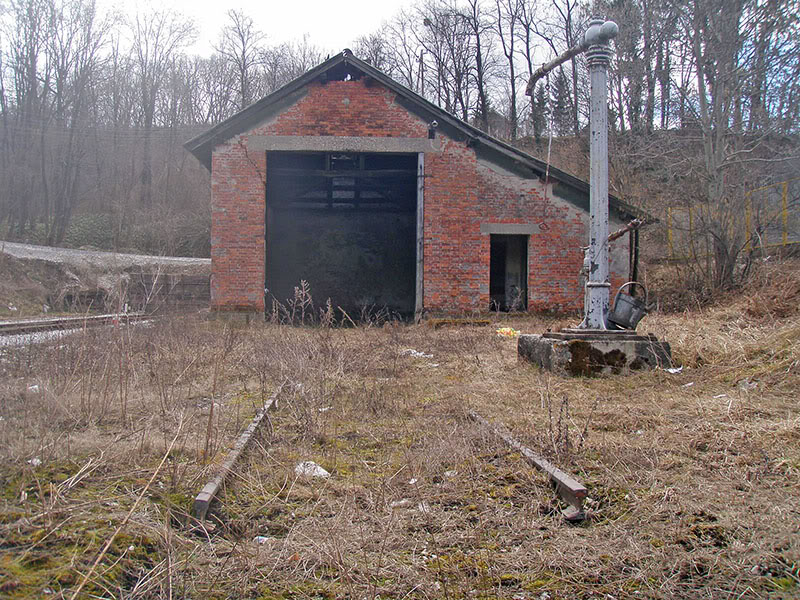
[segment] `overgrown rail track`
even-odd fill
[[[0,443],[4,482],[0,528],[4,551],[0,572],[10,598],[48,597],[52,590],[80,591],[103,597],[179,597],[324,598],[540,598],[696,598],[728,589],[743,597],[796,597],[797,580],[798,453],[796,307],[783,319],[744,320],[750,303],[738,302],[732,328],[730,306],[703,311],[704,336],[695,334],[694,315],[650,316],[661,332],[680,340],[683,372],[652,371],[627,378],[562,378],[519,363],[513,341],[489,327],[438,328],[425,326],[295,327],[271,322],[245,327],[196,315],[160,319],[156,326],[101,326],[63,335],[21,335],[24,347],[0,351]],[[279,407],[265,414],[220,483],[202,526],[192,514],[198,492],[214,477],[256,415],[274,395]],[[582,525],[565,527],[564,509],[577,508],[533,464],[540,457],[580,480],[586,490]],[[530,319],[498,322],[511,328],[543,330],[554,322]],[[470,408],[490,426],[470,418]]]
[[[567,522],[580,522],[586,518],[583,503],[587,496],[587,488],[572,476],[557,467],[522,444],[502,425],[494,425],[470,408],[467,412],[469,419],[500,440],[511,449],[519,453],[527,463],[545,474],[555,493],[568,506],[561,512]],[[192,507],[192,517],[201,523],[205,520],[212,504],[239,460],[247,450],[251,441],[267,418],[268,413],[277,407],[277,400],[281,390],[279,388],[256,414],[248,425],[242,432],[212,477],[195,497]]]

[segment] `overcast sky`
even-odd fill
[[[267,43],[271,45],[300,39],[308,33],[310,43],[332,54],[350,46],[355,38],[377,30],[383,22],[394,16],[401,8],[410,6],[413,0],[347,0],[343,1],[319,0],[165,0],[161,2],[117,2],[113,0],[100,0],[103,5],[116,7],[124,12],[134,13],[138,5],[143,10],[148,10],[147,6],[169,7],[193,19],[198,31],[197,41],[188,52],[208,56],[212,51],[212,45],[217,41],[221,28],[227,21],[226,12],[231,9],[241,10],[252,18],[258,28],[267,34]]]

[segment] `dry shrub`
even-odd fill
[[[753,258],[751,263],[739,266],[749,274],[736,289],[714,290],[707,285],[702,278],[695,277],[692,269],[683,264],[652,264],[643,266],[643,281],[651,293],[651,300],[660,312],[670,313],[701,309],[712,306],[729,307],[737,306],[743,298],[747,304],[738,307],[750,317],[757,319],[784,318],[796,314],[800,305],[800,260],[792,257],[786,258],[771,256],[764,259]]]
[[[713,303],[714,295],[712,290],[700,279],[694,276],[692,272],[683,265],[677,264],[644,264],[642,268],[641,280],[647,288],[649,293],[648,301],[654,304],[659,311],[670,313],[688,310],[696,310]]]
[[[750,317],[757,319],[783,319],[796,315],[800,310],[800,261],[788,260],[779,265],[767,264],[745,291],[746,302],[744,311]]]

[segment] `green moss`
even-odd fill
[[[326,587],[321,586],[313,582],[304,582],[289,586],[283,589],[274,589],[269,586],[263,586],[258,589],[258,593],[257,600],[292,600],[296,599],[309,600],[332,600],[347,595],[339,593],[336,586]]]
[[[787,591],[792,590],[798,586],[797,582],[794,578],[786,576],[788,577],[782,577],[774,578],[769,582],[777,589],[783,591]]]
[[[0,560],[0,581],[4,582],[3,592],[10,599],[44,597],[46,587],[55,590],[76,585],[83,574],[88,572],[98,551],[115,532],[115,523],[109,519],[103,504],[98,503],[84,512],[83,518],[64,521],[53,527],[32,526],[26,529],[24,525],[17,527],[15,535],[6,538],[4,551]],[[151,569],[161,560],[158,542],[144,535],[123,530],[114,539],[97,571],[98,583],[89,582],[84,589],[87,594],[103,595],[103,585],[125,586],[142,571]],[[101,492],[91,487],[81,489],[93,496]]]
[[[550,588],[552,588],[557,579],[551,574],[546,572],[538,575],[533,579],[523,584],[523,588],[527,591],[535,591]]]
[[[482,552],[480,555],[466,554],[460,551],[451,553],[445,553],[426,561],[426,566],[438,579],[451,580],[461,579],[465,577],[478,579],[478,584],[485,587],[493,585],[489,575],[489,566]]]
[[[191,512],[194,499],[194,496],[187,490],[181,490],[179,491],[165,491],[154,494],[151,499],[171,509],[177,509],[186,512]]]
[[[11,503],[18,502],[23,492],[27,495],[28,501],[35,500],[41,501],[40,494],[40,485],[44,498],[49,497],[51,492],[49,483],[58,484],[64,482],[80,469],[75,461],[56,461],[45,463],[37,467],[21,469],[3,481],[2,492],[2,498]]]
[[[642,588],[643,582],[636,579],[628,579],[622,584],[622,589],[629,592],[636,592]]]
[[[501,574],[498,580],[499,585],[504,586],[515,586],[519,585],[522,581],[518,575],[509,573]]]

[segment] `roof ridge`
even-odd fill
[[[483,145],[490,154],[496,155],[495,159],[505,157],[543,177],[547,166],[545,162],[485,132],[453,115],[401,84],[370,64],[356,57],[348,48],[341,51],[300,76],[185,143],[184,147],[210,170],[212,149],[227,140],[248,130],[253,120],[262,121],[262,114],[281,101],[304,88],[326,72],[340,64],[350,65],[379,82],[405,100],[407,110],[416,109],[431,114],[448,125],[450,129],[461,132],[467,143]],[[589,194],[589,183],[551,165],[549,171],[550,178],[584,193]],[[644,212],[612,195],[608,197],[612,208],[628,217],[647,216]]]

